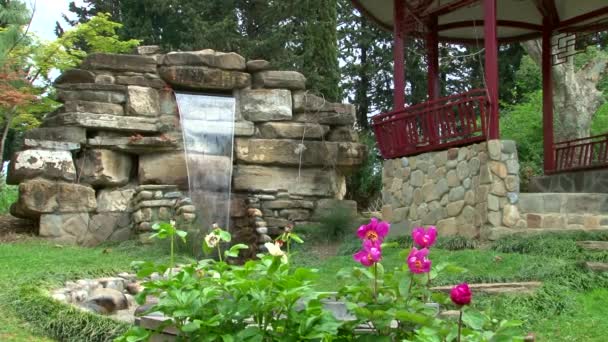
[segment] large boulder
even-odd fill
[[[83,84],[71,84],[57,85],[57,96],[59,100],[63,102],[72,101],[86,101],[121,104],[125,102],[126,100],[125,92],[126,90],[125,86],[109,84],[92,84],[87,83]]]
[[[187,171],[185,159],[183,150],[178,152],[161,153],[141,155],[139,159],[139,166],[138,175],[140,184],[173,184],[178,185],[182,188],[187,189],[188,185]]]
[[[115,54],[101,53],[94,53],[88,55],[82,64],[85,69],[91,69],[117,71],[126,71],[146,73],[155,73],[156,71],[157,62],[155,58],[150,56]]]
[[[68,213],[89,212],[95,210],[97,206],[95,195],[95,191],[90,187],[84,185],[78,184],[51,181],[38,178],[22,182],[19,186],[19,198],[16,205],[17,211],[28,217],[36,217],[41,214],[58,212],[63,213]]]
[[[55,80],[55,84],[76,83],[95,83],[95,74],[90,71],[81,69],[71,69],[64,72]]]
[[[96,310],[97,312],[101,312],[105,313],[110,314],[118,310],[128,309],[128,301],[125,295],[121,292],[115,289],[107,288],[97,288],[93,292],[86,302],[85,307],[92,305],[101,307],[104,310]]]
[[[90,217],[88,213],[63,213],[61,214],[42,214],[40,218],[39,232],[39,236],[59,243],[72,244],[81,244],[88,234]]]
[[[126,189],[103,189],[98,192],[97,199],[98,206],[97,207],[97,212],[101,213],[108,212],[124,212],[129,210],[131,201],[135,193],[135,189]]]
[[[336,173],[321,169],[304,168],[299,170],[297,167],[291,168],[247,165],[237,165],[234,170],[234,178],[233,182],[235,191],[270,192],[276,192],[279,190],[286,190],[291,194],[307,196],[313,196],[334,197],[340,190],[340,181]]]
[[[172,66],[186,65],[195,66],[199,66],[203,65],[215,68],[230,70],[239,70],[237,71],[245,70],[246,66],[245,59],[241,56],[233,52],[229,53],[217,52],[210,49],[205,49],[205,50],[186,52],[171,52],[165,55],[163,61],[163,65]]]
[[[50,127],[76,126],[93,129],[117,131],[134,132],[151,133],[160,132],[155,118],[109,115],[86,113],[64,113],[52,116],[45,120],[44,125]]]
[[[183,88],[197,90],[229,90],[245,88],[251,85],[251,77],[248,73],[211,68],[203,66],[167,66],[159,68],[159,72],[162,78],[168,83],[177,88]]]
[[[305,89],[306,85],[306,79],[304,75],[295,71],[261,71],[253,75],[253,85],[257,88],[280,88],[296,90]]]
[[[75,181],[76,177],[76,171],[72,157],[72,154],[68,151],[56,151],[32,149],[17,152],[13,155],[7,179],[7,184],[18,184],[27,179],[32,179],[40,176],[49,179],[55,179],[69,181]]]
[[[159,95],[157,90],[149,87],[132,86],[128,86],[127,91],[127,102],[126,107],[128,115],[143,116],[157,116],[160,112]]]
[[[77,163],[79,170],[80,181],[95,186],[101,186],[105,187],[114,186],[122,186],[128,183],[132,168],[132,158],[128,155],[119,152],[103,149],[90,149],[84,151],[82,155],[78,158]]]
[[[187,159],[183,151],[177,152],[140,155],[138,176],[140,184],[173,184],[177,185],[182,189],[188,189],[189,185],[189,178],[194,190],[219,191],[227,190],[227,188],[230,184],[229,173],[229,169],[233,167],[230,158],[223,156],[208,155],[193,153],[189,153]],[[190,169],[190,174],[188,174],[188,166]]]
[[[290,91],[283,89],[255,89],[251,90],[243,90],[240,94],[240,108],[241,114],[245,119],[256,122],[263,121],[270,121],[291,120],[292,116],[292,100]]]
[[[102,213],[91,216],[89,223],[87,234],[77,241],[78,244],[84,246],[96,246],[105,241],[111,240],[112,235],[116,236],[115,232],[120,232],[131,227],[130,212],[114,212],[112,213]]]

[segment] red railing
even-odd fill
[[[560,172],[584,169],[591,169],[595,168],[608,167],[608,133],[606,134],[556,143],[554,146],[556,162],[555,163],[556,166],[554,172]]]
[[[475,142],[485,140],[486,134],[488,106],[487,93],[485,89],[479,89],[456,95],[441,98],[372,117],[372,125],[381,154],[386,159],[401,157],[453,146],[469,144]]]

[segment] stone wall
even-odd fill
[[[528,186],[528,192],[560,193],[608,193],[608,170],[603,170],[584,170],[573,172],[566,172],[557,174],[540,176],[532,178]]]
[[[385,161],[383,171],[383,217],[393,222],[393,231],[397,234],[406,234],[414,227],[424,225],[436,225],[441,235],[461,235],[473,238],[486,238],[494,228],[504,227],[515,228],[526,228],[526,221],[521,219],[518,208],[519,192],[519,166],[515,142],[511,141],[492,140],[482,143]]]
[[[255,244],[267,239],[254,229],[265,228],[278,234],[287,223],[308,223],[320,217],[316,214],[345,195],[345,175],[361,163],[366,153],[364,145],[359,144],[353,128],[355,114],[353,105],[331,103],[306,91],[306,78],[296,71],[274,71],[267,61],[247,60],[235,53],[224,53],[208,50],[162,54],[155,47],[141,47],[135,55],[90,54],[79,68],[67,71],[56,80],[57,96],[64,106],[44,117],[42,126],[26,133],[22,149],[13,156],[8,178],[9,184],[19,184],[19,198],[12,208],[13,215],[40,221],[40,234],[61,242],[94,245],[106,240],[122,240],[134,233],[147,232],[154,220],[179,219],[187,209],[175,207],[178,202],[187,207],[187,173],[174,90],[206,94],[233,95],[236,100],[232,217],[236,235]],[[252,220],[249,209],[259,210],[256,220]],[[357,204],[351,203],[346,206],[354,210]]]

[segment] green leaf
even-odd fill
[[[238,257],[239,251],[240,250],[248,249],[249,248],[247,245],[243,244],[235,244],[237,245],[233,245],[229,250],[226,250],[224,255],[227,257],[231,257],[235,258]]]
[[[223,342],[233,342],[235,341],[233,336],[231,335],[226,334],[221,336]]]
[[[220,229],[219,231],[219,235],[221,240],[226,242],[230,242],[231,240],[231,234],[228,232]]]
[[[305,243],[304,242],[298,235],[294,233],[290,233],[289,235],[291,239],[298,243],[303,244],[301,243]]]
[[[432,319],[431,317],[420,314],[407,311],[398,311],[395,313],[395,317],[400,320],[406,322],[408,322],[416,324],[424,325],[430,322]]]
[[[188,323],[181,328],[181,331],[188,333],[196,331],[200,329],[200,325],[201,321],[199,320],[195,320],[189,323]]]
[[[402,277],[398,285],[399,292],[402,297],[408,297],[411,289],[411,285],[412,279],[411,277]]]
[[[485,319],[484,315],[477,311],[470,309],[468,309],[463,312],[463,321],[466,325],[475,330],[481,330],[484,326],[486,322],[486,317]]]

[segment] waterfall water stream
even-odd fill
[[[214,223],[225,229],[229,229],[231,187],[233,156],[235,101],[233,97],[176,92],[176,98],[180,115],[188,177],[189,189],[189,194],[196,209],[197,221],[202,232],[206,231]]]

